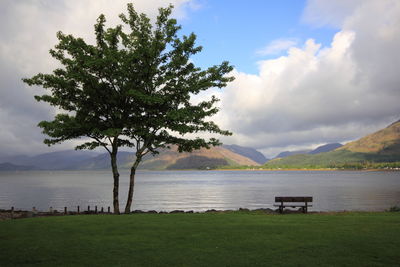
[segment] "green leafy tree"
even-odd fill
[[[48,94],[35,96],[37,101],[44,101],[64,111],[54,117],[53,121],[43,121],[38,124],[48,137],[43,142],[49,146],[69,140],[82,138],[84,142],[75,149],[94,149],[101,146],[109,152],[114,182],[113,193],[113,205],[115,213],[119,213],[119,175],[117,163],[118,148],[125,147],[132,149],[136,157],[131,167],[129,189],[125,212],[130,212],[133,197],[135,173],[141,161],[146,154],[157,154],[158,149],[177,144],[179,152],[219,145],[219,141],[214,138],[206,139],[193,136],[200,132],[209,132],[229,136],[229,131],[222,130],[208,118],[219,111],[215,104],[219,100],[214,96],[197,104],[192,104],[191,97],[210,88],[224,88],[233,78],[226,75],[233,69],[227,61],[204,70],[197,67],[189,60],[191,56],[201,51],[201,47],[195,45],[196,35],[178,37],[180,28],[175,19],[170,18],[172,6],[159,9],[159,14],[154,25],[145,14],[138,14],[131,3],[127,5],[127,14],[121,14],[122,25],[105,29],[105,15],[100,15],[95,25],[96,45],[90,45],[80,38],[58,32],[59,43],[50,52],[51,56],[59,61],[62,67],[56,69],[50,74],[38,74],[31,78],[22,80],[29,85],[38,85],[48,90]]]

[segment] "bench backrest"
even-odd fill
[[[286,197],[278,196],[280,197],[275,197],[275,202],[311,202],[313,201],[313,197],[309,196],[302,196],[290,197]]]

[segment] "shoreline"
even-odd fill
[[[400,171],[400,168],[381,169],[379,168],[361,169],[357,169],[327,168],[281,168],[271,169],[252,167],[246,169],[236,168],[231,168],[201,169],[178,169],[170,170],[166,169],[164,170],[138,169],[138,171],[145,172],[163,172],[186,171],[201,171],[199,172],[208,171],[344,171],[377,172],[385,172],[389,171],[393,172]],[[112,171],[109,169],[104,169],[82,170],[61,170],[63,169],[57,170],[41,170],[38,169],[34,170],[0,170],[0,174],[3,173],[8,173],[13,172],[11,173],[28,172],[88,172],[95,171],[93,172],[100,171]],[[121,171],[129,171],[129,169],[121,169]]]
[[[316,169],[300,168],[286,168],[268,169],[264,169],[260,168],[260,169],[255,168],[249,169],[241,169],[234,168],[230,169],[213,169],[208,171],[366,171],[364,172],[375,171],[400,171],[400,169],[343,169],[323,168]]]
[[[66,213],[55,210],[53,212],[20,210],[8,210],[0,209],[0,221],[9,220],[29,218],[64,216],[89,215],[121,215],[144,214],[159,214],[161,215],[166,214],[205,214],[210,213],[215,214],[238,213],[260,214],[267,215],[277,215],[298,214],[309,214],[332,215],[338,214],[359,213],[373,213],[396,212],[396,211],[385,210],[381,211],[362,211],[352,210],[330,211],[308,211],[307,213],[303,213],[301,209],[285,209],[283,214],[280,213],[278,209],[265,208],[255,209],[240,208],[236,210],[218,210],[212,209],[204,211],[182,210],[163,211],[147,210],[134,210],[129,213],[125,213],[115,214],[111,212],[82,211],[82,212],[73,211],[69,211]]]

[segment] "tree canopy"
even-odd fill
[[[59,42],[50,52],[51,56],[60,62],[62,67],[56,69],[50,74],[38,74],[31,78],[23,79],[28,85],[39,85],[49,90],[48,94],[35,96],[36,100],[46,102],[64,111],[51,120],[38,123],[48,137],[43,141],[49,146],[69,140],[83,138],[83,143],[76,149],[94,149],[102,146],[110,153],[114,179],[114,210],[116,210],[115,193],[116,176],[119,176],[116,160],[117,148],[125,146],[133,149],[137,159],[132,166],[133,175],[142,157],[148,153],[157,154],[157,149],[177,145],[180,152],[221,144],[218,139],[212,138],[189,137],[201,132],[209,132],[229,136],[229,131],[223,130],[208,118],[219,112],[215,104],[219,100],[214,96],[195,105],[191,100],[192,96],[211,88],[221,88],[234,79],[227,75],[233,68],[227,61],[204,70],[194,65],[190,58],[202,50],[201,46],[195,46],[196,34],[178,36],[180,28],[175,19],[170,18],[172,6],[159,9],[159,14],[154,24],[145,14],[138,14],[131,3],[127,5],[127,14],[120,14],[122,24],[109,28],[105,27],[106,20],[104,15],[100,15],[94,27],[97,44],[90,44],[79,38],[58,31],[57,35]]]

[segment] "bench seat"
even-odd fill
[[[290,196],[286,197],[275,197],[275,202],[279,202],[281,204],[275,204],[272,206],[279,207],[279,212],[283,214],[283,209],[286,207],[290,207],[294,208],[297,207],[301,207],[303,212],[303,213],[307,213],[308,206],[309,207],[313,207],[309,203],[313,201],[313,198],[309,196],[300,196],[292,197],[294,196]]]

